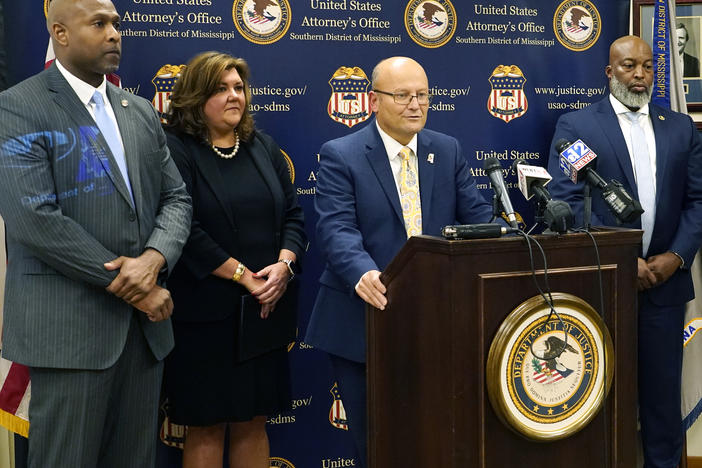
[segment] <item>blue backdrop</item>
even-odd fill
[[[365,94],[373,66],[382,58],[395,55],[411,56],[425,66],[434,98],[426,127],[457,136],[486,199],[492,196],[482,165],[485,157],[496,156],[505,167],[508,186],[516,185],[516,177],[509,169],[515,158],[524,157],[532,164],[545,165],[555,121],[561,113],[580,108],[604,97],[607,85],[604,73],[610,41],[627,32],[629,0],[484,0],[480,2],[428,0],[112,0],[122,17],[123,59],[119,72],[123,87],[154,102],[158,108],[167,97],[176,69],[201,50],[221,50],[246,59],[251,66],[254,97],[251,105],[258,127],[272,135],[290,158],[311,244],[302,278],[299,335],[303,336],[317,289],[317,279],[322,267],[314,234],[316,219],[313,205],[320,144],[353,131],[370,122]],[[272,467],[299,468],[355,466],[351,439],[340,417],[327,357],[299,340],[290,349],[293,377],[293,411],[269,417]],[[49,0],[23,0],[5,4],[10,85],[43,69],[48,41],[44,15]],[[518,191],[512,190],[513,203],[528,225],[532,221],[531,208]],[[162,447],[159,464],[163,467],[179,466],[179,451]]]

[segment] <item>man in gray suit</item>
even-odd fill
[[[0,94],[0,212],[7,227],[8,264],[3,332],[4,358],[29,366],[33,388],[30,406],[29,467],[152,467],[155,461],[157,410],[163,359],[174,345],[169,317],[173,307],[167,290],[158,285],[177,261],[190,229],[191,204],[182,180],[169,154],[157,115],[149,102],[105,82],[105,74],[116,71],[121,55],[120,18],[110,0],[52,0],[47,22],[57,60],[51,67]]]

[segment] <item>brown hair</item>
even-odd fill
[[[245,104],[241,119],[236,129],[238,136],[246,142],[254,131],[254,120],[248,109],[251,99],[251,93],[248,80],[250,74],[248,65],[243,59],[234,57],[228,54],[212,51],[200,53],[190,60],[173,87],[167,119],[167,127],[173,128],[209,142],[209,133],[203,110],[206,102],[218,89],[222,75],[225,71],[236,69],[244,84]]]

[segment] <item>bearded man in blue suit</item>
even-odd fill
[[[625,189],[640,201],[645,211],[640,220],[624,226],[643,230],[643,242],[638,263],[638,344],[639,413],[646,468],[671,468],[677,466],[681,456],[683,437],[681,406],[682,333],[685,303],[695,297],[689,268],[702,241],[702,151],[697,130],[689,117],[649,103],[652,94],[653,58],[650,46],[638,37],[626,36],[613,41],[605,72],[610,84],[610,96],[587,108],[561,116],[557,124],[549,160],[549,171],[554,178],[550,186],[552,197],[568,201],[577,217],[583,219],[583,183],[575,185],[559,170],[559,156],[554,144],[562,138],[572,142],[579,138],[597,154],[597,172],[606,180],[615,179],[622,183]],[[599,194],[593,194],[592,221],[594,225],[618,225]]]
[[[318,213],[317,238],[326,265],[320,279],[320,286],[305,340],[330,355],[351,430],[358,450],[357,466],[366,466],[366,394],[365,363],[366,359],[365,312],[366,303],[382,311],[387,303],[386,290],[380,279],[380,274],[412,234],[439,235],[442,227],[449,224],[489,222],[492,216],[492,207],[478,191],[458,141],[450,136],[424,129],[430,99],[427,74],[416,61],[405,57],[393,57],[380,62],[372,72],[372,90],[369,94],[370,105],[376,116],[375,120],[359,131],[324,144],[320,150],[320,166],[315,204]]]

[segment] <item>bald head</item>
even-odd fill
[[[377,87],[382,87],[382,85],[377,83],[380,80],[388,80],[393,81],[398,74],[408,70],[421,73],[426,81],[428,82],[424,69],[418,62],[408,57],[397,56],[393,57],[387,58],[379,62],[373,69],[371,79],[373,88]]]
[[[121,55],[121,38],[119,32],[120,18],[110,0],[53,0],[50,5],[47,17],[47,24],[56,57],[66,69],[82,80],[96,87],[101,83],[105,74],[113,72],[117,69]]]
[[[609,64],[610,66],[616,61],[623,57],[636,53],[640,53],[647,54],[652,60],[652,51],[650,46],[638,36],[629,35],[631,36],[624,36],[617,39],[611,44],[609,52]]]
[[[637,110],[648,103],[652,94],[653,72],[653,59],[651,47],[643,40],[635,36],[624,36],[614,41],[610,47],[609,63],[605,69],[606,74],[610,81],[610,93],[626,106],[633,110]]]

